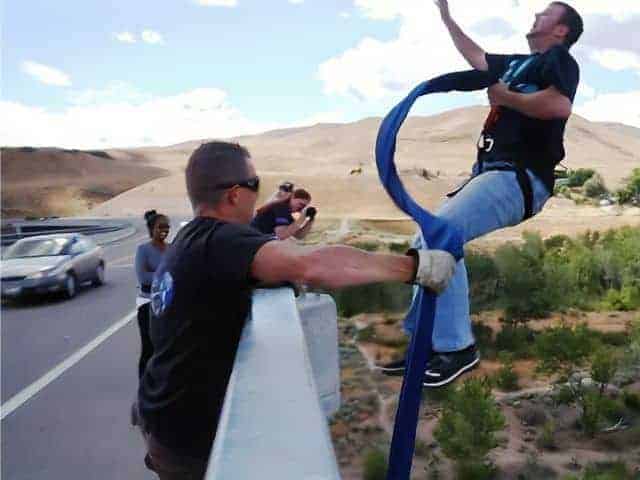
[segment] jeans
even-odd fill
[[[524,202],[521,190],[514,171],[486,171],[481,174],[476,163],[474,167],[473,177],[457,194],[443,203],[435,214],[461,228],[465,243],[496,230],[521,223],[524,215]],[[432,341],[435,352],[449,352],[464,349],[475,342],[472,332],[469,310],[469,293],[467,273],[464,258],[458,262],[455,273],[446,290],[437,297]],[[540,211],[550,196],[545,184],[528,170],[533,192],[533,211],[534,215]],[[415,315],[408,315],[404,327],[409,336],[413,332]],[[419,230],[413,245],[417,249],[427,247]],[[505,163],[485,163],[484,168]],[[414,298],[417,291],[417,286],[414,290]],[[413,301],[411,308],[416,308]]]

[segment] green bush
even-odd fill
[[[617,462],[606,462],[598,463],[587,466],[581,479],[582,480],[633,480],[633,475],[632,473],[624,462],[619,461]]]
[[[610,348],[602,347],[596,351],[591,362],[591,376],[593,380],[599,384],[601,393],[605,391],[607,385],[610,384],[619,366],[620,361],[616,352]]]
[[[588,169],[580,168],[576,170],[571,170],[568,175],[567,187],[582,187],[588,179],[589,180],[596,172],[592,169]]]
[[[519,381],[518,375],[513,368],[513,356],[509,354],[502,354],[500,358],[502,362],[502,366],[496,374],[494,379],[497,387],[504,391],[514,391],[519,389]]]
[[[584,324],[574,327],[564,324],[560,326],[547,329],[537,335],[535,342],[535,349],[539,360],[538,369],[543,372],[554,373],[561,370],[565,375],[571,374],[576,368],[585,364],[594,347],[594,340],[590,330]]]
[[[494,260],[488,255],[471,251],[465,252],[465,264],[468,272],[470,296],[470,308],[472,313],[476,313],[494,305],[500,296],[499,287],[500,273]]]
[[[370,450],[365,455],[363,461],[363,480],[385,480],[387,467],[387,462],[385,454],[379,450]]]
[[[445,401],[441,417],[434,432],[434,436],[439,443],[444,454],[455,462],[459,472],[468,471],[476,471],[486,464],[487,454],[498,445],[495,433],[505,427],[505,420],[491,393],[491,388],[487,380],[475,379],[470,379],[457,388],[453,394]],[[465,477],[469,478],[487,478],[485,477]]]
[[[625,286],[618,290],[612,289],[608,290],[603,301],[603,307],[606,309],[621,311],[630,311],[640,308],[640,287],[633,285],[635,286]]]
[[[539,437],[537,438],[536,443],[539,448],[550,450],[554,450],[558,447],[555,438],[556,430],[556,426],[554,420],[548,420],[544,425],[543,430]]]
[[[408,309],[412,295],[412,287],[408,285],[396,283],[384,283],[359,286],[329,291],[336,302],[340,316],[349,317],[362,313],[389,312],[401,312]]]
[[[515,358],[527,358],[531,356],[535,338],[535,334],[531,329],[524,325],[517,325],[509,323],[503,326],[496,336],[495,347],[499,351],[511,352]]]
[[[623,390],[623,401],[625,406],[631,410],[638,412],[640,412],[640,394],[626,390]]]
[[[482,353],[483,358],[493,359],[497,356],[493,339],[493,330],[482,322],[472,322],[472,329],[476,344]]]
[[[587,180],[584,184],[584,193],[587,197],[592,198],[596,198],[608,192],[603,179],[601,175],[595,173],[592,177]]]
[[[537,235],[525,233],[523,245],[504,245],[497,250],[493,258],[484,254],[468,252],[466,258],[470,284],[471,307],[473,312],[504,307],[507,318],[516,320],[543,316],[552,311],[557,311],[565,308],[629,310],[640,308],[640,227],[625,227],[603,233],[589,232],[574,239],[563,236],[555,236],[544,241]]]
[[[380,247],[380,243],[372,241],[359,241],[351,244],[352,247],[356,248],[370,252],[377,251]]]
[[[640,168],[635,168],[632,172],[630,176],[626,181],[626,185],[618,191],[616,193],[617,198],[619,203],[622,204],[630,203],[634,201],[640,201]]]
[[[406,253],[410,246],[409,242],[391,242],[389,245],[389,249],[390,251],[395,253],[402,254]]]

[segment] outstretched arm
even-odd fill
[[[448,4],[448,0],[433,0],[439,9],[444,24],[447,28],[452,39],[456,47],[465,59],[475,70],[488,71],[488,65],[485,56],[485,51],[463,32],[456,22],[451,17]]]
[[[439,250],[428,250],[412,251],[411,255],[396,255],[371,253],[346,246],[302,247],[290,242],[271,241],[265,244],[259,249],[252,262],[251,271],[252,277],[259,281],[274,284],[285,282],[301,283],[319,287],[336,288],[381,282],[410,282],[414,281],[439,293],[446,288],[455,270],[456,262],[453,256],[447,252]]]

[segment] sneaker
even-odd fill
[[[383,374],[393,376],[400,376],[404,375],[406,367],[405,359],[403,357],[402,359],[390,362],[386,364],[376,366],[376,369],[381,371]]]
[[[428,365],[424,375],[423,386],[432,388],[445,386],[464,373],[469,371],[476,367],[480,360],[479,354],[475,345],[473,345],[461,351],[442,353],[436,353],[434,357]]]

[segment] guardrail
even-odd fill
[[[13,232],[7,234],[8,226],[3,226],[3,232],[0,236],[0,245],[5,246],[10,245],[21,239],[34,236],[55,234],[74,233],[81,233],[87,235],[95,235],[114,232],[127,228],[127,225],[119,223],[109,225],[89,224],[31,224],[25,222],[11,225]]]
[[[297,304],[291,289],[282,288],[274,290],[257,290],[254,294],[251,314],[243,331],[210,459],[206,480],[247,480],[256,478],[286,480],[340,480],[326,416],[339,407],[339,383],[336,306],[329,295],[309,294],[299,299]]]

